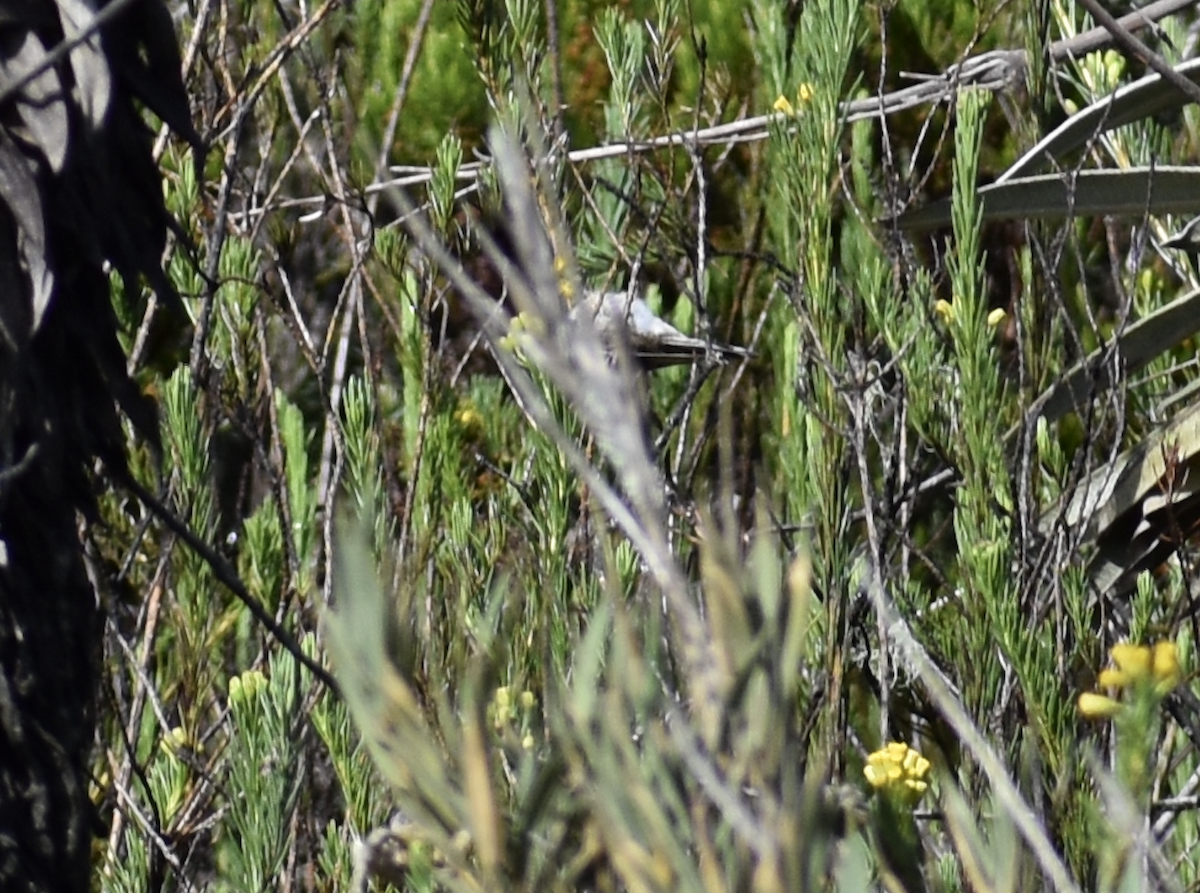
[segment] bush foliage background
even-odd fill
[[[419,889],[1191,889],[1196,886],[1196,701],[1189,688],[1137,695],[1140,723],[1090,724],[1076,710],[1116,642],[1175,640],[1185,669],[1194,651],[1191,470],[1197,443],[1179,426],[1197,370],[1189,331],[1133,369],[1120,337],[1198,283],[1185,254],[1164,245],[1180,223],[1148,202],[1122,212],[994,219],[979,191],[1058,123],[1146,72],[1142,63],[1105,50],[1046,64],[1051,44],[1092,26],[1084,10],[1065,3],[592,2],[363,0],[355,5],[227,2],[178,9],[195,121],[212,147],[202,159],[164,140],[167,203],[184,230],[167,262],[195,326],[164,335],[146,315],[122,319],[131,368],[160,407],[166,461],[161,471],[131,433],[134,471],[211,550],[201,555],[137,500],[110,492],[85,535],[106,613],[105,680],[93,795],[105,824],[94,853],[101,890],[343,890],[366,879]],[[638,279],[657,308],[683,330],[752,348],[753,360],[644,373],[579,360],[597,347],[557,317],[577,341],[534,340],[524,366],[488,353],[463,278],[498,297],[503,263],[485,247],[491,232],[520,263],[506,277],[514,301]],[[992,46],[1028,50],[1029,85],[849,122],[840,103],[898,89],[902,70],[932,73]],[[1103,133],[1058,160],[1064,170],[1192,163],[1197,111],[1191,106]],[[866,757],[891,741],[905,741],[932,761],[934,784],[921,806],[866,791]],[[1099,527],[1107,502],[1079,503],[1082,483],[1115,477],[1123,451],[1141,444],[1163,462],[1142,498]],[[1055,416],[1036,401],[1093,351],[1116,343],[1092,369],[1095,386]],[[791,105],[750,139],[689,140],[705,127],[769,113],[780,95]],[[1193,52],[1194,11],[1145,39],[1172,64]],[[932,235],[896,224],[905,207],[947,197],[954,211]],[[246,608],[249,599],[297,640],[308,668]],[[497,359],[543,412],[534,428],[497,370]],[[344,700],[321,678],[330,643]],[[600,159],[565,154],[599,144],[628,145]],[[671,132],[685,135],[671,148],[642,145]],[[508,157],[509,175],[474,160]]]

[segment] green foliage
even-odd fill
[[[297,748],[298,706],[303,681],[290,654],[269,661],[268,674],[253,670],[231,678],[228,700],[231,727],[228,776],[231,794],[222,827],[229,832],[228,838],[218,841],[218,858],[225,857],[222,873],[231,890],[262,889],[278,876],[288,852],[290,829],[279,819],[292,813],[298,793]]]
[[[466,675],[451,687],[453,703],[440,703],[436,730],[430,727],[419,706],[411,667],[421,664],[419,635],[389,655],[384,631],[395,624],[360,528],[341,526],[336,609],[328,621],[328,640],[348,701],[377,764],[395,788],[401,810],[415,821],[404,843],[436,851],[434,875],[450,886],[569,890],[602,878],[638,889],[705,889],[705,875],[716,872],[722,882],[741,887],[765,872],[769,889],[796,889],[828,855],[842,817],[803,777],[804,746],[795,717],[812,692],[794,667],[808,665],[820,647],[809,631],[813,613],[807,563],[800,558],[784,586],[776,543],[766,540],[751,547],[748,588],[743,590],[726,561],[736,558],[736,544],[714,542],[704,561],[710,635],[714,643],[722,697],[693,725],[656,681],[660,617],[655,606],[611,591],[592,612],[590,628],[575,644],[570,673],[544,688],[544,711],[536,690],[515,697],[516,686],[492,687],[505,638],[484,633],[465,660]],[[801,838],[812,859],[797,859],[793,848]],[[494,611],[504,612],[505,592],[497,591]],[[695,816],[708,814],[711,820],[693,825]]]
[[[219,557],[194,552],[149,510],[110,492],[85,528],[105,607],[107,687],[94,795],[111,830],[96,856],[101,890],[395,887],[418,890],[1124,889],[1174,865],[1183,886],[1196,884],[1197,819],[1181,799],[1197,764],[1188,701],[1145,702],[1136,728],[1084,724],[1076,708],[1116,641],[1177,640],[1185,668],[1195,648],[1190,603],[1200,423],[1187,403],[1195,377],[1194,271],[1167,241],[1167,217],[1195,204],[1194,168],[1164,169],[1195,144],[1195,117],[1176,95],[1099,51],[1047,69],[1036,97],[961,90],[945,111],[847,117],[849,96],[877,104],[862,59],[958,59],[974,36],[990,47],[1018,12],[1066,34],[1079,23],[1058,3],[996,13],[960,3],[864,4],[848,1],[557,3],[557,34],[535,0],[435,2],[423,33],[417,0],[312,9],[308,31],[286,4],[230,7],[219,41],[201,29],[196,113],[216,145],[202,167],[168,147],[166,201],[185,235],[165,263],[194,323],[195,356],[165,376],[148,320],[116,301],[138,383],[160,403],[163,461],[135,443],[132,468]],[[633,287],[684,333],[750,348],[749,360],[641,370],[580,313],[582,289]],[[866,779],[891,741],[928,757],[920,808]],[[300,656],[333,666],[340,692],[323,685],[227,589],[234,571],[257,606],[302,641]],[[748,143],[700,131],[771,107],[780,108]],[[599,157],[567,155],[592,134],[619,147]],[[1016,152],[1044,117],[1059,123],[1024,155]],[[525,326],[516,352],[510,315]]]

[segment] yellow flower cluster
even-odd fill
[[[773,105],[774,110],[789,116],[795,116],[796,112],[796,107],[802,107],[810,102],[813,96],[812,88],[807,84],[801,84],[797,91],[797,106],[793,105],[789,99],[781,94],[777,99]]]
[[[1173,641],[1162,641],[1151,646],[1122,643],[1114,646],[1109,653],[1113,666],[1101,671],[1097,687],[1111,691],[1148,691],[1159,700],[1177,686],[1182,677],[1177,648]],[[1094,719],[1111,717],[1119,713],[1124,707],[1123,703],[1110,695],[1097,692],[1085,692],[1079,697],[1078,708],[1085,717]]]
[[[501,732],[512,722],[518,721],[523,714],[526,719],[531,715],[537,703],[536,697],[531,691],[525,690],[518,694],[508,685],[497,688],[487,710],[488,717],[496,731]],[[533,735],[527,732],[522,739],[522,747],[528,751],[535,744]]]
[[[931,767],[929,761],[918,752],[902,742],[891,742],[882,749],[869,755],[864,771],[868,783],[877,789],[898,797],[909,805],[914,807],[928,789],[927,778]]]
[[[161,751],[171,757],[177,757],[186,752],[203,752],[203,747],[188,734],[186,730],[181,727],[174,727],[167,731],[159,744]]]
[[[500,348],[516,355],[519,360],[524,360],[523,346],[532,338],[544,337],[546,332],[545,324],[535,316],[522,312],[510,319],[508,331],[497,343]]]
[[[560,292],[568,305],[572,304],[576,296],[575,289],[569,274],[567,261],[563,256],[559,255],[554,258],[554,267],[558,280]]]
[[[267,688],[268,682],[264,673],[256,670],[250,670],[230,680],[229,689],[229,702],[231,706],[237,703],[249,701],[256,697],[259,692]]]

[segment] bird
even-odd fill
[[[1200,275],[1200,217],[1194,217],[1184,227],[1163,241],[1161,247],[1165,249],[1176,249],[1183,252],[1193,273]]]
[[[688,336],[658,316],[636,290],[618,291],[584,290],[582,299],[572,307],[569,315],[575,320],[585,313],[611,351],[623,340],[632,354],[645,368],[653,369],[676,365],[684,365],[708,358],[721,362],[752,357],[750,351],[745,348]]]
[[[1188,223],[1162,243],[1163,248],[1175,248],[1186,251],[1194,252],[1200,249],[1200,216],[1191,219]]]

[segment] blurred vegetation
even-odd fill
[[[598,0],[362,0],[354,5],[230,2],[179,9],[196,126],[211,146],[203,164],[166,139],[161,157],[168,205],[182,227],[167,264],[194,326],[164,333],[154,307],[122,322],[132,369],[161,408],[163,465],[130,432],[133,471],[211,550],[201,555],[143,503],[110,491],[84,529],[106,615],[103,717],[92,792],[105,828],[94,849],[100,890],[411,890],[1194,889],[1197,883],[1194,523],[1200,435],[1190,419],[1197,322],[1174,322],[1152,336],[1140,324],[1187,298],[1200,282],[1171,235],[1187,218],[1184,198],[1112,189],[1084,214],[1087,184],[1044,213],[983,189],[1052,128],[1147,72],[1109,48],[1054,62],[1041,82],[848,121],[843,103],[902,88],[901,71],[933,75],[986,49],[1047,50],[1093,24],[1070,3]],[[751,360],[646,371],[607,353],[564,303],[585,288],[633,286],[678,329],[752,350]],[[1191,167],[1197,138],[1196,106],[1173,109],[1055,149],[1052,170]],[[1150,670],[1120,688],[1119,722],[1081,716],[1114,644],[1171,642],[1177,671]],[[1185,11],[1140,36],[1175,66],[1195,48],[1195,13]],[[520,357],[497,346],[509,312],[540,320]],[[750,138],[696,138],[708,127],[771,114]],[[921,228],[904,213],[941,200],[945,219]],[[248,600],[300,642],[292,650],[253,616]],[[601,158],[577,153],[600,144],[624,144]]]

